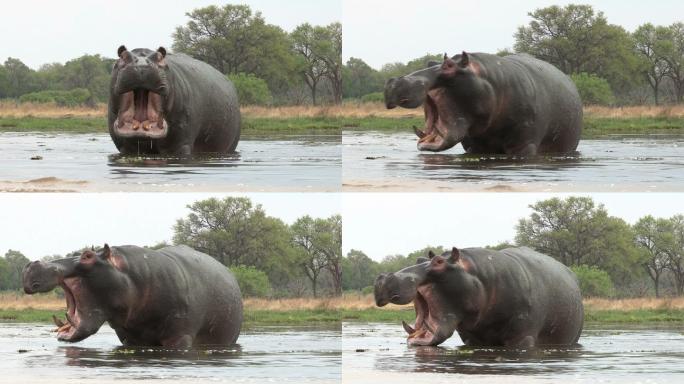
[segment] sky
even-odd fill
[[[277,25],[289,32],[304,21],[316,25],[324,25],[341,20],[341,0],[242,0],[234,2],[211,0],[182,0],[178,1],[156,0],[62,0],[56,1],[34,0],[3,0],[0,15],[0,62],[4,62],[8,56],[21,59],[25,64],[34,69],[45,63],[58,62],[62,63],[85,54],[99,54],[106,57],[115,57],[117,48],[124,43],[129,49],[140,47],[155,49],[160,46],[172,47],[172,34],[177,26],[186,24],[188,20],[184,13],[200,7],[233,3],[250,5],[253,11],[261,11],[267,23]]]
[[[591,196],[596,203],[603,203],[610,215],[622,218],[632,225],[641,217],[650,214],[656,217],[670,217],[676,214],[684,214],[684,201],[679,193],[576,193],[570,194],[514,193],[347,193],[342,196],[343,228],[343,255],[347,254],[350,249],[360,250],[377,262],[387,255],[404,254],[429,246],[460,247],[479,247],[514,240],[514,227],[520,218],[527,217],[533,212],[527,206],[538,201],[556,196],[563,198],[569,196]]]
[[[464,51],[494,53],[503,48],[512,48],[514,42],[513,35],[519,25],[527,25],[531,19],[527,14],[537,9],[552,5],[589,4],[597,11],[603,11],[609,23],[620,25],[629,31],[646,22],[661,25],[668,25],[678,21],[684,21],[684,1],[678,0],[645,1],[641,0],[585,0],[563,1],[535,0],[506,1],[500,0],[433,0],[420,2],[415,0],[343,0],[343,59],[345,63],[350,57],[361,58],[372,67],[379,69],[384,64],[394,62],[406,62],[429,53],[433,54],[445,52],[451,55]]]
[[[153,245],[162,241],[171,242],[172,228],[178,218],[185,217],[189,212],[185,205],[210,197],[243,196],[250,197],[253,203],[262,205],[267,215],[279,218],[288,224],[307,214],[313,217],[326,217],[340,213],[341,202],[340,195],[331,193],[253,193],[243,194],[181,193],[115,193],[69,194],[50,193],[46,194],[0,194],[0,235],[0,254],[4,255],[8,249],[19,250],[32,261],[47,255],[64,254],[88,245],[102,245],[106,242],[111,245]]]

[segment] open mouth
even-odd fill
[[[441,145],[448,132],[446,122],[442,120],[439,112],[438,103],[442,90],[438,89],[428,91],[424,104],[423,104],[425,116],[425,128],[422,130],[414,126],[414,131],[419,138],[418,141],[418,148],[422,149],[429,146],[432,147]]]
[[[78,308],[78,303],[77,298],[74,293],[79,291],[81,282],[79,278],[66,278],[60,285],[64,291],[67,307],[67,311],[65,314],[66,319],[63,321],[55,316],[53,314],[53,320],[58,328],[54,330],[57,334],[58,339],[64,341],[71,341],[74,337],[81,323],[81,317]]]
[[[411,326],[404,322],[402,322],[404,329],[408,334],[407,341],[409,345],[426,346],[432,346],[440,344],[452,335],[455,329],[455,325],[451,326],[441,318],[441,312],[434,298],[431,285],[424,285],[418,287],[414,303],[416,318],[414,326]]]
[[[117,118],[114,123],[114,128],[117,134],[122,137],[136,137],[152,139],[157,139],[166,137],[168,130],[168,125],[163,115],[162,100],[162,95],[145,89],[139,88],[121,94]]]

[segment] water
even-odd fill
[[[146,348],[123,348],[112,329],[105,325],[98,333],[83,341],[75,344],[59,342],[51,331],[55,325],[39,324],[5,324],[0,324],[0,381],[6,380],[13,383],[43,381],[53,383],[79,382],[86,378],[98,382],[126,379],[131,380],[169,379],[196,383],[221,381],[257,383],[273,381],[284,383],[339,383],[341,378],[340,327],[262,326],[243,330],[238,340],[239,346],[222,349],[182,351]]]
[[[464,347],[457,334],[438,347],[407,347],[406,334],[400,324],[368,323],[343,323],[343,375],[347,381],[348,376],[354,376],[354,382],[372,381],[377,377],[397,377],[399,381],[426,382],[429,377],[432,383],[460,379],[464,381],[507,382],[512,379],[522,382],[540,381],[547,382],[609,382],[624,383],[629,382],[684,383],[684,336],[681,328],[636,327],[628,329],[625,325],[609,326],[594,326],[584,330],[580,340],[581,346],[572,348],[553,348],[530,350],[481,349]]]
[[[339,135],[303,135],[271,137],[243,136],[237,148],[238,154],[220,157],[196,157],[191,159],[165,158],[121,158],[108,134],[51,134],[29,133],[0,133],[0,185],[3,190],[42,189],[85,191],[174,191],[179,190],[210,191],[231,189],[241,191],[295,191],[339,191],[341,172],[341,148]],[[42,160],[30,160],[39,155]],[[25,183],[30,180],[37,180],[31,183]]]
[[[615,136],[593,140],[581,140],[577,153],[569,156],[543,157],[530,160],[465,155],[461,144],[446,152],[438,153],[419,152],[416,148],[416,136],[408,133],[365,132],[343,131],[343,155],[344,159],[343,182],[346,189],[459,190],[474,190],[491,189],[495,190],[576,191],[684,191],[684,180],[681,176],[684,163],[684,135],[674,136],[659,135],[647,136]]]

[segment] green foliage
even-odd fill
[[[30,260],[24,256],[21,252],[9,249],[6,253],[3,258],[0,258],[0,290],[17,290],[23,288],[22,277],[22,272],[24,267]]]
[[[371,291],[374,280],[378,273],[377,270],[377,263],[371,259],[364,253],[361,251],[351,249],[342,262],[342,288],[345,290],[360,290],[371,285]]]
[[[366,94],[361,97],[361,101],[364,102],[383,102],[384,100],[384,94],[381,92],[374,92],[372,93]]]
[[[332,279],[334,294],[341,294],[342,286],[342,259],[341,252],[342,232],[341,215],[334,215],[326,219],[320,218],[314,219],[307,215],[298,219],[291,227],[292,241],[299,255],[303,271],[310,280],[314,297],[317,296],[317,287],[322,271],[328,271]]]
[[[573,272],[574,272],[578,279],[583,297],[611,297],[614,295],[615,291],[612,280],[607,272],[596,267],[584,265],[570,267]]]
[[[55,103],[60,106],[71,107],[88,104],[91,99],[91,93],[86,89],[80,88],[76,88],[68,91],[56,90],[51,90],[28,93],[23,95],[19,98],[19,102],[46,103]]]
[[[364,95],[380,93],[379,91],[383,89],[384,81],[381,74],[372,68],[359,58],[350,58],[343,68],[343,94],[345,98],[362,98]]]
[[[633,50],[633,42],[630,35],[620,26],[609,24],[602,12],[595,12],[592,6],[571,4],[564,7],[554,6],[538,9],[528,14],[533,20],[526,26],[521,26],[515,34],[515,52],[524,52],[551,63],[567,74],[591,73],[607,80],[614,91],[625,93],[639,84],[642,78],[639,74],[640,66],[639,61]]]
[[[240,288],[243,297],[266,297],[270,295],[271,291],[270,283],[267,275],[262,271],[254,267],[240,265],[230,268],[236,279]]]
[[[583,104],[588,105],[610,105],[615,102],[615,98],[610,87],[610,84],[605,80],[595,75],[582,72],[583,73],[571,75],[571,78],[575,84],[581,97]]]
[[[241,105],[268,105],[272,103],[273,98],[266,82],[252,74],[239,73],[237,74],[232,74],[227,76],[234,84],[238,94],[239,100]]]
[[[540,201],[530,206],[533,211],[529,218],[520,219],[516,228],[516,244],[528,246],[556,259],[568,266],[590,265],[608,271],[614,283],[621,287],[628,285],[631,280],[640,276],[641,255],[634,246],[632,240],[633,234],[629,225],[620,218],[609,216],[603,204],[596,207],[594,201],[588,197],[570,197],[566,199],[554,198]]]

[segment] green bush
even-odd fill
[[[576,274],[579,282],[583,297],[612,297],[615,291],[613,283],[608,273],[605,271],[598,268],[585,265],[581,265],[569,268]]]
[[[246,266],[237,266],[235,267],[229,268],[236,278],[242,294],[245,297],[265,297],[269,295],[271,291],[271,287],[266,273],[254,267]]]
[[[55,103],[61,106],[73,107],[86,104],[89,100],[91,96],[90,92],[86,89],[80,88],[76,88],[68,91],[56,90],[49,90],[29,93],[22,95],[19,99],[20,102],[45,103]]]
[[[227,78],[235,85],[241,105],[268,105],[272,103],[272,96],[267,84],[263,79],[257,77],[252,74],[239,73],[239,74],[228,75]]]
[[[365,286],[361,291],[362,294],[370,294],[374,293],[374,287],[372,286]]]
[[[384,100],[384,94],[381,92],[374,92],[362,96],[361,99],[362,102],[383,102]]]
[[[588,105],[610,105],[615,102],[615,98],[608,82],[604,79],[592,74],[582,73],[570,77],[575,84],[581,97],[583,104]]]

